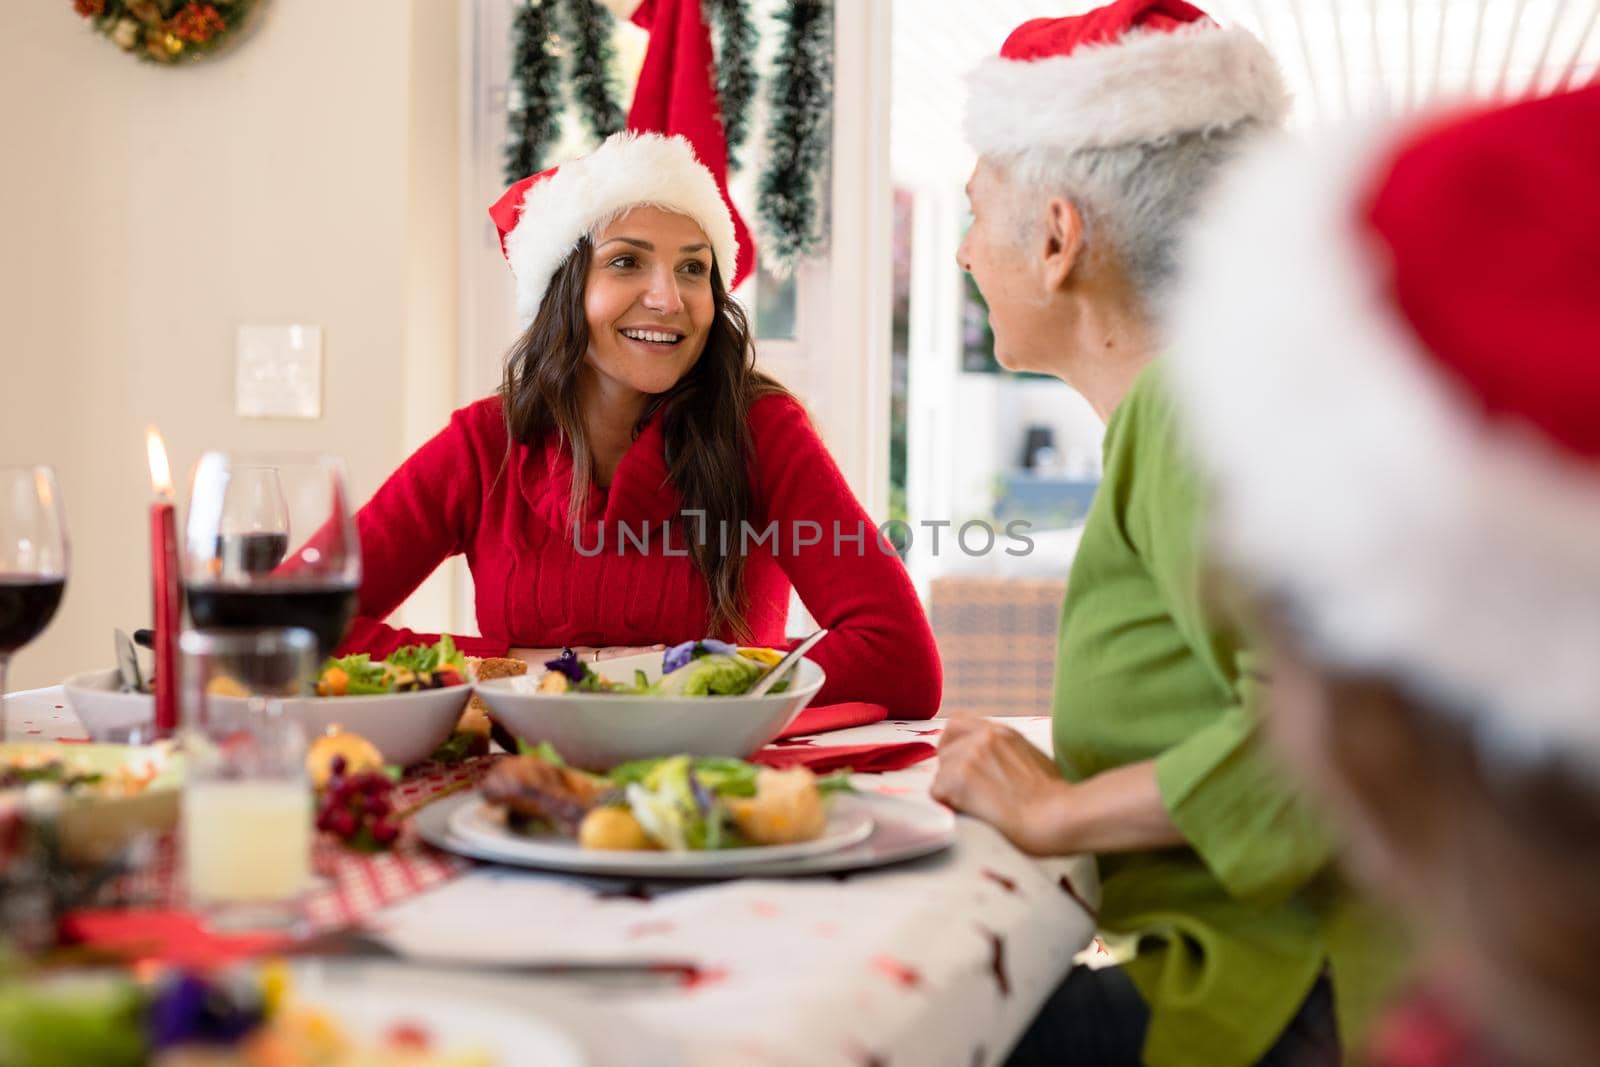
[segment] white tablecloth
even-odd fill
[[[486,866],[382,913],[385,934],[404,944],[538,960],[681,961],[696,967],[689,980],[621,985],[582,979],[475,978],[457,986],[541,1013],[569,1027],[599,1063],[782,1064],[972,1065],[998,1063],[1093,934],[1094,920],[1084,904],[1098,898],[1093,863],[1085,858],[1038,861],[1023,855],[986,825],[962,818],[955,848],[940,856],[880,871],[792,880],[754,880],[685,886],[593,880]],[[80,734],[58,688],[13,694],[6,710],[6,735],[14,740]],[[938,739],[935,723],[886,723],[824,735],[819,745]],[[935,763],[930,760],[900,773],[856,776],[858,788],[925,800]],[[1047,719],[1006,720],[1043,748],[1049,748]],[[379,970],[371,981],[407,981]]]
[[[11,741],[46,740],[84,736],[84,730],[70,709],[62,687],[55,687],[17,692],[6,695],[4,699],[4,717],[0,724],[0,739]]]

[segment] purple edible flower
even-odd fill
[[[708,816],[711,811],[713,800],[712,794],[691,770],[689,776],[692,794],[702,817]]]
[[[152,999],[149,1008],[148,1022],[150,1043],[153,1048],[159,1050],[191,1042],[198,1038],[207,991],[203,983],[193,976],[185,974],[163,986]]]
[[[663,657],[663,673],[669,673],[687,664],[693,657],[693,651],[697,641],[689,641],[671,647],[666,650]]]
[[[544,666],[549,670],[558,671],[563,674],[574,684],[580,683],[586,678],[586,668],[580,661],[576,652],[568,648],[563,650],[561,656],[556,659],[545,662]]]
[[[210,984],[195,975],[183,973],[161,984],[149,1003],[147,1021],[149,1040],[152,1048],[158,1050],[189,1044],[234,1044],[260,1024],[263,1017],[259,1005],[236,1000],[224,987]]]
[[[670,673],[688,664],[694,659],[713,654],[730,655],[737,654],[737,646],[712,638],[706,638],[682,643],[665,650],[663,661],[663,673]]]

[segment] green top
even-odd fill
[[[1192,847],[1100,856],[1103,929],[1138,936],[1138,956],[1126,968],[1152,1009],[1144,1056],[1150,1065],[1242,1066],[1256,1062],[1276,1041],[1326,965],[1331,966],[1345,1047],[1383,989],[1399,952],[1383,950],[1382,933],[1329,871],[1330,838],[1257,750],[1258,707],[1264,681],[1256,653],[1220,622],[1202,595],[1202,495],[1188,465],[1160,375],[1147,369],[1112,416],[1105,443],[1105,472],[1073,566],[1063,611],[1053,707],[1055,753],[1064,773],[1073,780],[1153,758],[1163,805]]]

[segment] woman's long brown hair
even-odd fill
[[[709,633],[748,639],[743,588],[744,557],[740,551],[720,552],[718,531],[728,529],[730,544],[739,545],[738,533],[755,508],[749,467],[753,448],[748,422],[750,406],[763,395],[788,393],[779,383],[758,371],[748,321],[740,305],[728,295],[717,264],[710,272],[715,314],[700,358],[671,390],[652,399],[634,430],[635,437],[652,417],[661,417],[669,477],[681,497],[684,512],[704,512],[704,521],[683,515],[681,525],[692,561],[707,583],[710,605]],[[573,481],[569,509],[569,526],[583,515],[593,472],[593,458],[586,435],[579,400],[579,376],[590,346],[584,302],[586,280],[592,257],[592,243],[585,237],[556,271],[535,318],[510,351],[500,392],[509,439],[531,445],[553,429],[572,456]]]

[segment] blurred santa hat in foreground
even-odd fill
[[[1417,698],[1462,717],[1488,753],[1521,762],[1560,756],[1600,780],[1600,195],[1600,87],[1496,109],[1323,138],[1310,146],[1282,141],[1259,149],[1230,176],[1188,251],[1185,282],[1171,320],[1169,368],[1184,418],[1216,489],[1214,535],[1223,560],[1283,606],[1312,653],[1328,666],[1395,678]]]

